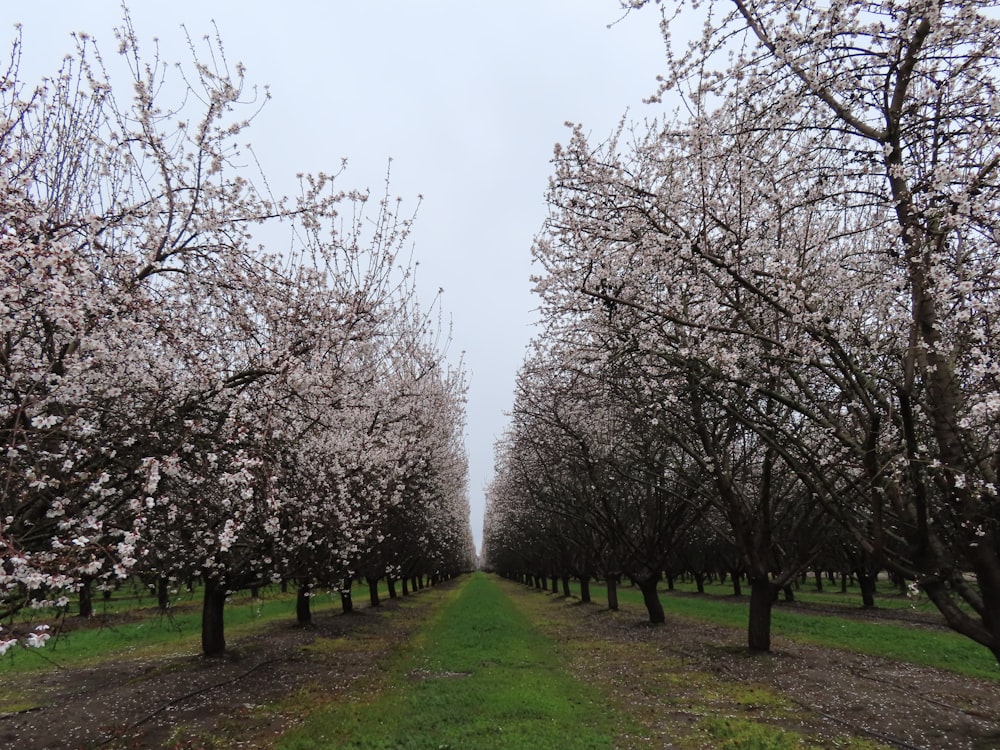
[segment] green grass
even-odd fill
[[[18,648],[12,649],[0,659],[0,675],[50,669],[83,664],[109,657],[152,655],[177,652],[200,653],[201,608],[200,591],[185,595],[165,613],[150,608],[149,599],[145,610],[121,606],[113,608],[114,614],[136,616],[119,621],[108,619],[97,605],[93,623],[62,633],[53,627],[55,633],[46,646],[38,649]],[[275,590],[264,590],[262,598],[252,599],[247,591],[234,594],[226,605],[225,622],[227,641],[272,621],[294,620],[295,593],[282,594]],[[37,613],[37,620],[44,621],[44,613]]]
[[[118,589],[108,600],[95,591],[94,616],[89,622],[79,623],[75,614],[77,603],[72,601],[67,613],[47,608],[23,610],[12,622],[4,622],[5,632],[13,630],[28,631],[36,623],[49,624],[51,637],[45,648],[36,649],[16,647],[0,658],[0,674],[30,672],[83,664],[111,656],[187,652],[200,653],[202,590],[197,586],[191,591],[181,588],[172,594],[170,609],[165,613],[158,610],[155,593],[135,582]],[[224,611],[227,642],[266,623],[295,619],[295,585],[290,585],[284,594],[275,586],[261,588],[259,598],[251,598],[249,590],[233,593]],[[330,608],[340,611],[341,606],[339,592],[315,591],[312,600],[313,613]],[[356,608],[368,607],[369,587],[363,582],[352,586],[352,597]],[[389,599],[387,584],[382,581],[378,590],[382,602]]]
[[[949,631],[865,621],[825,615],[811,615],[784,609],[778,604],[772,612],[772,640],[779,642],[784,639],[890,658],[899,661],[944,669],[969,676],[1000,680],[1000,666],[986,648],[959,634]],[[661,597],[667,614],[743,629],[747,627],[749,598],[744,596],[742,604],[711,595],[695,597],[673,595],[663,590]],[[642,596],[638,589],[622,585],[618,592],[620,602],[642,605]],[[606,601],[606,589],[602,586],[591,584],[591,594],[596,602]]]
[[[862,604],[860,589],[856,584],[851,585],[846,592],[841,592],[839,583],[831,584],[824,578],[824,588],[822,592],[816,590],[814,577],[810,576],[807,582],[794,589],[795,600],[799,602],[834,607],[841,607],[848,610],[861,608]],[[880,609],[899,609],[933,613],[938,612],[933,604],[926,596],[920,595],[913,597],[899,593],[898,588],[887,581],[880,579],[875,596],[876,606]],[[731,597],[734,591],[728,579],[726,583],[705,583],[703,593],[707,596]],[[697,585],[692,581],[676,580],[675,592],[697,594]],[[743,583],[743,595],[749,594],[749,585]]]
[[[798,735],[770,727],[749,720],[730,718],[705,718],[700,723],[700,729],[713,740],[713,747],[719,750],[800,750],[803,745]]]
[[[490,576],[475,573],[451,593],[411,643],[412,651],[398,656],[378,690],[365,692],[352,702],[314,711],[300,727],[282,739],[282,750],[305,750],[334,747],[356,750],[411,750],[457,748],[545,749],[571,746],[580,749],[612,747],[617,727],[602,705],[599,695],[570,677],[551,642],[532,627]]]

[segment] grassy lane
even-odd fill
[[[286,750],[322,748],[398,750],[475,748],[479,749],[611,748],[622,719],[608,714],[600,695],[571,677],[553,642],[539,633],[511,602],[494,579],[480,573],[471,576],[452,592],[379,680],[349,702],[330,705],[312,712],[301,726],[286,736],[280,746]]]

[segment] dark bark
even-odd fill
[[[551,578],[551,593],[559,593],[559,578],[554,573]]]
[[[591,600],[591,596],[588,576],[581,576],[580,581],[580,601],[584,603],[589,603]]]
[[[158,608],[162,611],[166,611],[169,607],[169,583],[167,577],[160,577],[157,582],[157,596]]]
[[[409,583],[408,578],[404,576],[401,579],[402,596],[408,596],[409,592]]]
[[[311,587],[308,579],[302,579],[299,583],[296,600],[296,611],[297,623],[301,626],[308,626],[312,624],[311,613]]]
[[[89,618],[93,616],[93,599],[92,582],[88,579],[84,579],[79,590],[79,616],[83,618]]]
[[[369,588],[370,606],[372,607],[376,607],[380,606],[380,601],[378,589],[378,578],[366,577],[366,581]]]
[[[771,614],[777,591],[775,587],[766,576],[752,576],[750,582],[751,590],[748,629],[748,647],[751,652],[770,652],[771,636]]]
[[[734,596],[742,596],[742,586],[741,582],[742,576],[739,572],[734,571],[731,575],[732,587]]]
[[[817,592],[823,592],[823,578],[822,571],[817,568],[814,572]]]
[[[619,607],[617,591],[617,577],[613,575],[608,575],[605,580],[607,591],[608,609],[612,611],[618,611]]]
[[[657,586],[660,580],[658,574],[636,581],[643,595],[644,603],[647,609],[650,624],[661,624],[665,622],[665,613],[657,592]]]
[[[862,596],[862,606],[866,609],[870,609],[875,607],[875,599],[876,583],[875,576],[865,572],[859,572],[857,576]]]
[[[570,578],[567,574],[561,577],[562,591],[562,595],[567,598],[571,596],[570,585]]]
[[[226,646],[224,634],[224,609],[226,598],[226,588],[214,579],[208,577],[205,581],[204,590],[202,624],[202,652],[205,657],[214,657],[224,655]]]
[[[390,599],[397,599],[396,579],[390,576],[387,579],[388,594]]]
[[[703,573],[699,572],[694,572],[694,581],[695,579],[697,593],[701,594],[705,594],[705,577]]]

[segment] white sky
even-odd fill
[[[485,487],[492,473],[494,443],[506,427],[515,378],[532,331],[536,302],[530,291],[530,245],[546,213],[544,197],[554,143],[567,140],[566,121],[580,122],[596,136],[607,136],[627,109],[634,120],[659,113],[641,100],[654,92],[663,57],[657,11],[649,7],[608,27],[623,16],[615,0],[185,0],[131,0],[130,15],[147,52],[157,37],[164,60],[189,62],[182,23],[196,41],[218,27],[229,63],[244,62],[249,82],[269,86],[273,98],[247,132],[275,194],[293,193],[296,172],[336,171],[343,157],[349,166],[339,185],[381,191],[388,159],[392,158],[391,191],[411,207],[423,196],[413,239],[419,297],[428,304],[439,287],[444,287],[443,308],[453,321],[452,358],[463,352],[470,383],[467,436],[473,533],[480,544]],[[119,0],[3,0],[0,25],[13,40],[15,23],[22,23],[25,78],[55,73],[63,54],[73,51],[70,31],[88,31],[110,59],[116,48],[112,30],[122,18]]]

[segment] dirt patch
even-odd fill
[[[372,673],[392,651],[393,642],[407,638],[419,617],[416,612],[440,597],[424,596],[426,590],[405,598],[414,616],[391,617],[402,600],[387,600],[376,610],[365,608],[350,614],[314,614],[314,627],[300,628],[287,623],[268,626],[256,634],[236,641],[226,656],[215,660],[188,655],[147,658],[124,658],[87,667],[57,670],[41,674],[0,676],[0,689],[25,696],[42,707],[0,717],[0,746],[21,750],[159,748],[267,748],[314,703],[349,691],[357,681]]]
[[[648,626],[641,606],[623,605],[619,612],[510,584],[512,595],[545,599],[544,630],[560,644],[580,678],[613,695],[615,703],[648,729],[643,736],[622,737],[621,747],[638,748],[702,747],[697,739],[705,720],[754,721],[771,724],[804,736],[810,744],[821,747],[889,747],[926,750],[983,750],[1000,748],[1000,682],[961,676],[941,670],[787,641],[775,633],[777,646],[771,654],[750,655],[745,648],[745,631],[668,616],[665,626]],[[912,627],[937,627],[917,612]],[[889,616],[895,621],[906,616],[894,611]],[[865,618],[878,618],[878,612],[865,612]]]

